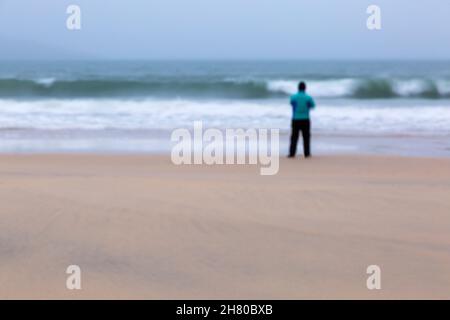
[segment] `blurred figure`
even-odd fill
[[[310,110],[315,107],[315,103],[312,97],[306,94],[306,82],[300,82],[298,88],[298,93],[291,96],[290,101],[293,109],[292,128],[292,133],[291,137],[289,158],[294,158],[296,155],[297,147],[299,136],[299,132],[302,131],[304,156],[307,158],[311,156],[310,149],[310,130],[311,126],[310,117]]]

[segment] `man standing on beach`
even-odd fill
[[[294,158],[296,154],[297,145],[299,137],[299,132],[302,131],[303,141],[303,146],[305,159],[311,156],[310,151],[310,130],[311,126],[310,119],[310,110],[315,107],[315,103],[313,99],[306,92],[306,86],[305,82],[299,82],[298,93],[292,96],[290,100],[293,109],[292,128],[291,142],[290,149],[289,158]]]

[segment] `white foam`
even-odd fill
[[[35,83],[42,85],[46,87],[50,87],[55,83],[56,79],[54,78],[40,78],[36,80],[35,79]]]
[[[437,83],[437,87],[439,92],[444,95],[449,96],[450,94],[450,80],[438,80]]]
[[[60,129],[92,129],[96,130],[109,129],[125,129],[132,130],[188,128],[192,126],[193,121],[202,120],[207,127],[229,128],[279,128],[288,131],[292,109],[284,99],[277,101],[204,101],[182,100],[144,100],[140,101],[122,100],[84,100],[49,100],[27,101],[0,100],[0,129],[22,128],[47,130]],[[353,105],[343,104],[320,104],[312,113],[315,132],[337,133],[398,134],[450,134],[450,105],[440,105],[436,103],[429,105],[381,105],[374,102],[369,105],[353,101]]]
[[[412,96],[424,92],[427,88],[426,84],[421,80],[417,79],[411,79],[413,80],[396,81],[394,84],[394,90],[398,95],[403,96]]]
[[[315,126],[319,131],[330,133],[356,133],[379,134],[399,134],[422,135],[446,135],[450,134],[450,106],[427,106],[419,107],[415,106],[407,107],[339,107],[332,106],[326,107],[318,108],[313,115]]]
[[[350,95],[353,91],[356,84],[356,80],[352,79],[339,79],[336,80],[308,81],[308,92],[312,95],[316,97],[342,97]],[[279,92],[288,94],[292,94],[298,91],[297,90],[298,82],[290,80],[276,80],[272,81],[269,81],[267,85],[268,89],[275,92]]]

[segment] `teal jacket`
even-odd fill
[[[296,94],[291,96],[290,101],[291,104],[293,108],[293,120],[306,120],[310,119],[310,110],[314,108],[315,107],[315,103],[312,97],[307,94],[303,91],[300,91]]]

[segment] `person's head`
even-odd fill
[[[298,90],[303,92],[306,91],[306,83],[302,81],[303,82],[300,82],[298,86]]]

